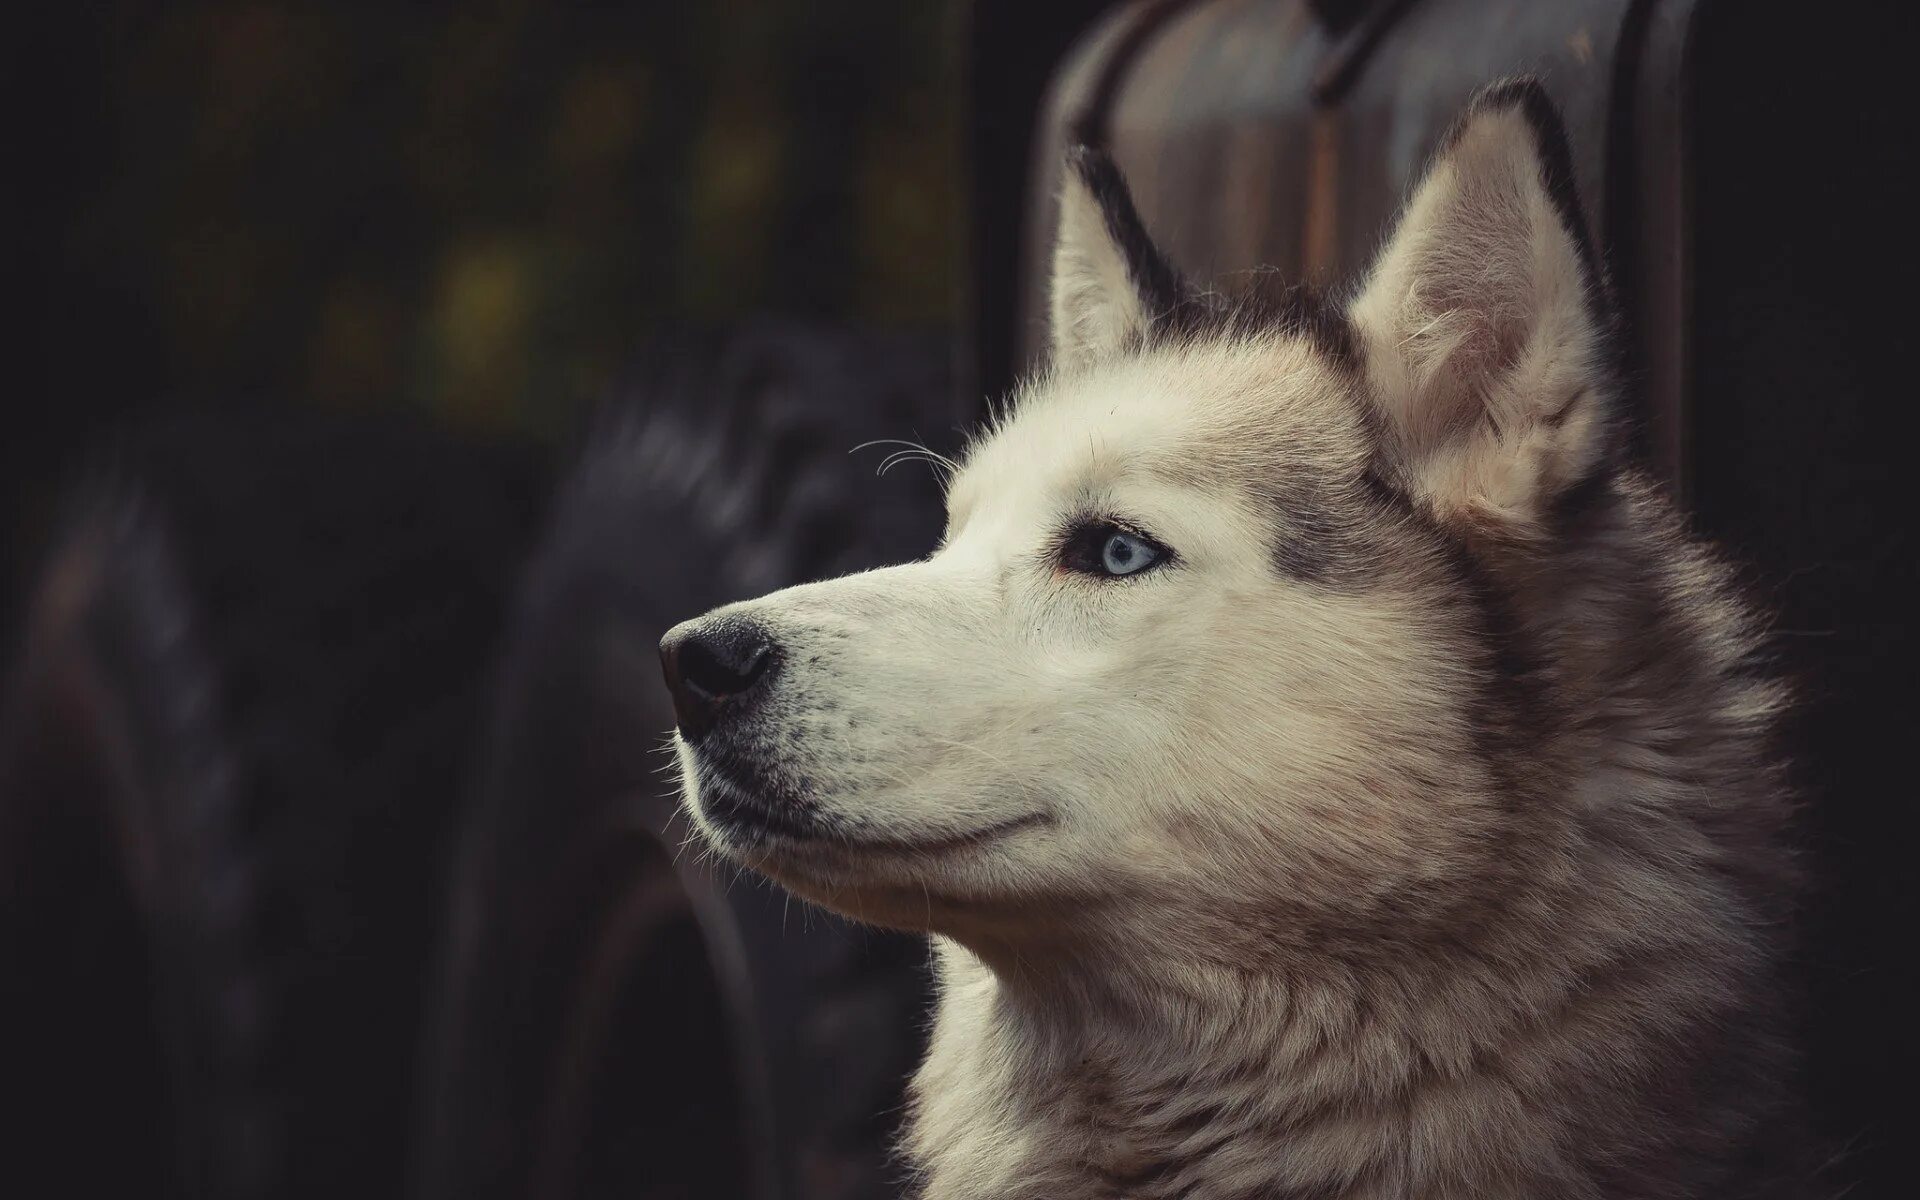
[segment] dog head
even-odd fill
[[[870,922],[947,932],[974,946],[1151,936],[1198,948],[1232,945],[1236,928],[1311,931],[1408,918],[1486,868],[1514,811],[1504,756],[1531,716],[1511,654],[1510,618],[1472,543],[1551,539],[1555,505],[1598,474],[1614,451],[1601,283],[1572,194],[1564,136],[1538,85],[1521,82],[1485,92],[1453,130],[1354,300],[1337,309],[1292,292],[1275,302],[1222,304],[1189,289],[1151,243],[1111,162],[1087,150],[1068,156],[1054,264],[1052,362],[973,445],[950,484],[946,536],[927,560],[795,588],[718,610],[670,632],[662,651],[676,699],[686,804],[700,830],[727,855],[817,902]]]

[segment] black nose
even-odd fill
[[[739,710],[772,673],[779,657],[771,639],[759,625],[739,617],[725,617],[715,620],[699,619],[676,626],[666,634],[659,646],[665,678],[672,695],[679,730],[689,742],[697,742],[729,712]]]

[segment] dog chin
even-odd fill
[[[870,923],[924,928],[925,907],[949,888],[965,894],[964,880],[1013,841],[1051,827],[1051,815],[1038,811],[991,821],[971,830],[886,831],[849,821],[811,805],[745,787],[708,763],[690,764],[685,789],[687,806],[703,834],[725,856],[807,898]],[[892,911],[910,900],[913,912],[909,921]]]

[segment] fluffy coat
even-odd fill
[[[951,482],[947,538],[929,560],[806,586],[717,611],[668,635],[669,660],[695,642],[751,637],[772,664],[679,740],[688,810],[720,852],[856,919],[935,934],[941,1000],[906,1145],[925,1198],[1639,1198],[1804,1196],[1781,971],[1796,879],[1775,729],[1789,696],[1768,666],[1763,626],[1622,446],[1607,287],[1573,195],[1561,125],[1537,84],[1493,87],[1460,119],[1354,300],[1336,308],[1299,293],[1227,306],[1187,286],[1153,247],[1111,163],[1094,151],[1069,157],[1055,267],[1053,362],[977,442]],[[1102,546],[1157,556],[1137,574],[1100,566]]]

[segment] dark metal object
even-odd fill
[[[1364,16],[1374,0],[1308,0],[1308,6],[1320,22],[1331,30],[1340,31],[1350,27]]]
[[[1054,223],[1052,182],[1069,134],[1106,139],[1131,182],[1144,217],[1177,265],[1193,277],[1233,289],[1231,273],[1262,265],[1320,287],[1350,283],[1363,268],[1437,138],[1472,93],[1488,80],[1523,71],[1541,75],[1565,113],[1576,152],[1576,174],[1600,233],[1611,232],[1616,202],[1667,212],[1681,114],[1650,100],[1635,109],[1643,126],[1632,140],[1611,140],[1620,96],[1641,96],[1637,37],[1684,22],[1693,5],[1590,0],[1548,5],[1532,0],[1484,0],[1472,4],[1384,0],[1331,25],[1302,0],[1259,0],[1236,4],[1160,0],[1116,7],[1061,69],[1036,138],[1031,199],[1024,263],[1023,355],[1031,363],[1043,344],[1045,253]],[[1678,397],[1685,357],[1637,322],[1628,330],[1635,358],[1651,376],[1644,422],[1653,459],[1671,480],[1678,472]],[[1684,290],[1682,227],[1653,228],[1632,247],[1637,277],[1670,309]],[[1662,195],[1621,194],[1626,173]]]

